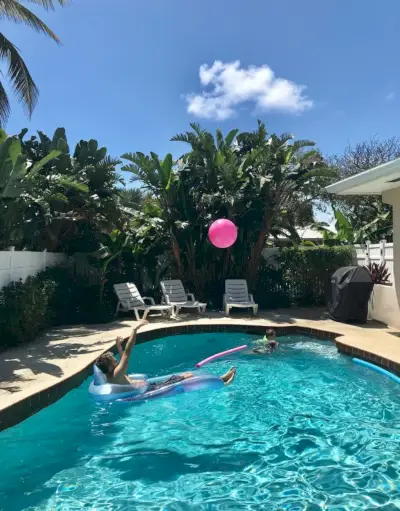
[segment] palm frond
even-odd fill
[[[204,132],[201,127],[199,123],[190,123],[190,126],[195,133],[200,137],[202,136]]]
[[[238,129],[232,129],[225,138],[225,145],[226,147],[230,147],[233,141],[237,135],[239,131]]]
[[[38,100],[39,92],[25,63],[16,47],[0,32],[0,59],[8,60],[8,73],[14,90],[19,101],[24,104],[28,111],[30,116]],[[4,101],[4,97],[0,101]]]
[[[0,82],[0,125],[4,125],[4,124],[8,118],[10,113],[10,105],[9,101],[8,96],[1,81]]]
[[[259,144],[263,143],[267,136],[267,130],[265,124],[260,120],[257,121],[258,127],[258,129],[253,133],[257,136],[258,142]]]
[[[137,169],[146,166],[150,165],[151,159],[147,156],[140,152],[134,153],[124,153],[120,158],[127,160],[131,163],[122,167],[121,170],[126,171],[133,171],[133,169]]]
[[[100,168],[101,166],[108,167],[114,167],[122,163],[122,161],[109,155],[106,155],[100,164]]]
[[[16,0],[0,0],[0,19],[6,18],[17,23],[23,23],[38,32],[44,33],[58,43],[60,42],[58,38],[51,29],[30,10]]]
[[[220,129],[217,129],[216,132],[216,136],[217,146],[218,150],[219,150],[223,149],[224,145],[224,138],[222,133]]]
[[[42,7],[47,10],[54,10],[55,8],[55,3],[57,3],[61,6],[63,7],[69,5],[70,1],[71,0],[54,0],[56,1],[50,0],[25,0],[31,3],[33,3]]]
[[[279,145],[283,145],[288,144],[286,143],[294,138],[294,135],[290,133],[283,133],[278,137],[277,138],[277,143],[278,141]]]
[[[189,134],[187,133],[179,133],[181,134],[177,134],[170,139],[172,141],[176,141],[181,142],[190,143],[189,138]]]
[[[65,176],[63,176],[59,178],[58,183],[59,184],[64,187],[73,189],[74,190],[78,192],[87,193],[89,192],[89,189],[87,185],[83,183],[81,183],[77,181],[72,178]]]
[[[31,178],[35,177],[36,173],[42,169],[45,165],[59,156],[60,156],[61,152],[57,150],[53,150],[33,166],[29,173],[29,178]]]
[[[128,152],[121,155],[121,158],[131,161],[134,161],[132,160],[137,157],[136,156],[137,153]]]
[[[308,140],[300,140],[296,141],[292,144],[293,152],[295,152],[304,147],[312,147],[316,145],[314,141]]]

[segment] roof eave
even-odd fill
[[[390,177],[399,172],[400,168],[400,158],[397,159],[378,166],[342,180],[326,187],[327,192],[342,195],[357,195],[355,188],[359,187],[359,186],[374,182],[377,178],[381,178],[384,173],[390,182]],[[362,195],[379,195],[383,192],[382,191],[366,192],[362,191]]]

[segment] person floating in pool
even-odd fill
[[[119,337],[116,340],[117,349],[120,355],[119,363],[110,351],[99,356],[96,362],[97,367],[104,373],[109,383],[121,385],[129,385],[140,390],[151,391],[180,382],[195,376],[192,372],[187,372],[177,375],[173,375],[169,378],[161,382],[150,383],[144,380],[132,380],[127,374],[131,354],[136,342],[137,332],[140,328],[149,322],[143,320],[136,324],[133,328],[124,351],[122,347],[123,338]],[[228,372],[221,376],[224,385],[228,385],[232,383],[236,374],[236,368],[232,367]]]
[[[278,348],[279,344],[276,340],[276,331],[272,329],[268,329],[263,339],[256,341],[256,346],[248,353],[251,354],[264,355],[268,355],[274,352]]]

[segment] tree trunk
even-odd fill
[[[223,279],[229,278],[227,277],[230,276],[231,258],[232,250],[232,246],[227,249],[226,249],[223,266]]]
[[[46,242],[46,246],[45,248],[50,252],[52,252],[56,250],[59,244],[59,240],[58,233],[56,234],[53,232],[51,224],[47,224],[45,228],[46,236],[47,237]],[[59,228],[58,231],[59,233]]]
[[[179,277],[182,277],[183,273],[181,259],[180,248],[178,243],[174,235],[172,235],[171,244],[173,256],[175,261],[176,267],[178,274]]]
[[[258,238],[256,242],[251,248],[250,256],[248,264],[247,273],[247,279],[250,292],[254,292],[256,285],[262,256],[262,252],[265,246],[265,243],[270,231],[271,219],[268,215],[268,211],[266,211],[264,215],[262,227],[259,233]]]
[[[105,286],[107,279],[105,278],[105,274],[102,273],[100,278],[99,295],[99,300],[101,304],[103,301]]]

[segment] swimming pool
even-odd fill
[[[251,509],[309,511],[328,509],[334,511],[373,509],[392,510],[400,508],[400,401],[398,385],[378,374],[353,364],[350,359],[338,354],[333,343],[296,335],[279,338],[281,349],[269,357],[238,354],[204,367],[218,375],[234,365],[238,368],[236,382],[223,390],[180,395],[139,405],[98,405],[88,394],[89,380],[56,403],[15,427],[0,433],[0,509],[6,511],[29,510],[166,510],[170,511]],[[169,337],[139,345],[134,349],[131,371],[153,375],[193,369],[196,362],[214,353],[255,340],[257,336],[235,333],[203,333]]]

